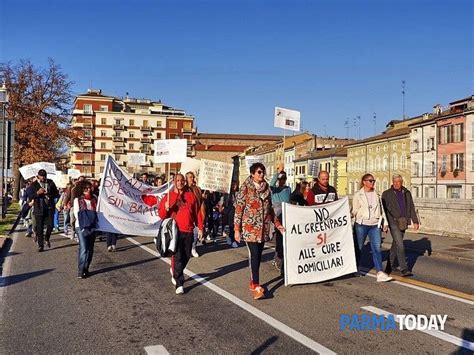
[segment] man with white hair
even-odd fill
[[[413,275],[408,268],[405,256],[403,241],[404,235],[406,230],[413,220],[414,229],[417,230],[419,227],[419,223],[412,197],[410,191],[403,186],[403,177],[397,174],[392,177],[392,187],[382,193],[382,200],[385,212],[388,220],[390,232],[392,237],[392,245],[390,251],[389,261],[387,263],[386,272],[390,273],[397,258],[401,271],[401,275],[405,277]]]

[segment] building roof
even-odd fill
[[[450,101],[450,105],[452,105],[468,101],[474,100],[474,95],[471,95],[463,99],[458,100],[451,102]]]
[[[239,134],[230,134],[210,133],[197,133],[196,135],[196,139],[202,138],[203,139],[234,139],[239,140],[237,139],[254,140],[270,140],[277,141],[282,139],[283,137],[282,136],[272,135],[261,135]]]
[[[218,144],[208,145],[207,146],[203,144],[196,144],[194,147],[196,151],[210,151],[231,152],[244,152],[247,148],[246,146],[242,145],[222,145]]]
[[[403,128],[390,130],[382,134],[375,136],[367,138],[368,139],[359,140],[351,144],[346,145],[347,148],[360,145],[364,143],[374,142],[374,141],[386,139],[409,134],[411,129],[409,127],[405,127]]]
[[[304,161],[310,159],[320,159],[332,157],[346,157],[347,155],[347,148],[343,147],[345,148],[340,148],[321,150],[314,151],[309,154],[302,157],[298,159],[295,159],[295,162],[299,162]]]

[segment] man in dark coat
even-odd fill
[[[399,175],[394,175],[392,179],[392,187],[382,193],[382,200],[385,212],[388,220],[390,232],[393,240],[390,252],[389,260],[387,264],[386,272],[389,273],[392,271],[392,267],[397,259],[401,271],[401,275],[405,277],[414,275],[408,269],[405,254],[403,240],[405,232],[409,225],[413,222],[415,231],[419,228],[419,223],[412,197],[410,191],[403,187],[403,178]]]
[[[35,231],[37,239],[38,247],[39,252],[43,251],[45,242],[48,247],[50,247],[50,237],[53,227],[53,219],[55,208],[54,200],[59,197],[59,193],[55,184],[51,179],[47,179],[47,174],[44,169],[40,169],[37,175],[37,179],[31,186],[30,198],[34,201],[33,217],[36,223]],[[43,231],[46,226],[46,232]]]

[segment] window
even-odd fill
[[[157,132],[156,135],[157,139],[161,139],[162,137],[162,136],[161,132]]]
[[[134,150],[134,143],[129,143],[129,150]]]
[[[102,142],[100,143],[101,149],[106,149],[106,143],[105,142]]]
[[[384,145],[383,150],[386,152],[388,148],[388,146],[386,145]]]
[[[373,152],[373,148],[371,146],[369,149],[369,153],[372,153]]]
[[[380,146],[377,146],[376,148],[376,152],[380,152]]]
[[[462,153],[458,153],[460,154],[451,154],[451,171],[457,170],[462,171],[464,170],[464,154]]]
[[[355,161],[354,171],[359,171],[359,161],[357,158]]]
[[[367,171],[366,170],[365,158],[361,158],[360,167],[361,171],[363,172]]]
[[[462,186],[457,185],[447,186],[447,198],[454,199],[460,199],[462,190]]]
[[[414,152],[418,152],[419,148],[419,144],[417,140],[414,140],[412,146],[412,151]]]
[[[90,104],[84,104],[84,114],[88,114],[89,115],[93,114],[92,105]]]
[[[117,117],[115,120],[115,124],[118,125],[122,124],[121,123],[121,119],[117,119]]]
[[[353,185],[352,181],[349,181],[348,186],[348,190],[349,194],[352,194],[353,192]]]
[[[88,138],[92,137],[92,131],[90,129],[86,129],[85,131],[84,129],[84,137],[88,137]]]
[[[99,111],[106,112],[108,112],[108,106],[106,105],[100,105]]]
[[[379,157],[377,157],[375,161],[375,170],[378,171],[380,170],[381,166],[381,158]]]
[[[388,169],[388,157],[386,156],[384,156],[383,161],[383,171],[387,171]]]
[[[306,174],[306,166],[302,166],[301,168],[303,176],[304,175]]]
[[[406,149],[406,144],[404,141],[402,144],[402,149]]]
[[[149,127],[149,125],[148,120],[143,120],[143,127]]]
[[[107,131],[103,130],[101,130],[101,134],[100,132],[101,137],[106,137],[107,135]]]
[[[441,166],[441,172],[446,172],[447,170],[447,155],[442,155]]]
[[[100,160],[103,161],[105,161],[106,157],[106,155],[105,154],[101,154],[100,156]]]
[[[161,121],[157,121],[156,123],[156,127],[162,127],[162,122]]]
[[[107,119],[103,117],[102,119],[101,117],[101,123],[102,125],[106,125],[107,123]]]
[[[395,150],[397,150],[397,144],[396,143],[392,145],[392,149]]]
[[[129,134],[129,138],[134,138],[134,136],[135,136],[133,131],[130,131]]]
[[[329,174],[331,169],[331,164],[330,163],[326,163],[325,165],[325,169]]]
[[[136,125],[135,124],[134,119],[130,119],[129,121],[129,125],[132,126]]]
[[[474,153],[471,153],[471,171],[474,171]],[[474,192],[474,189],[473,190]]]
[[[406,156],[403,154],[402,153],[401,160],[401,169],[406,169],[407,165],[406,164]]]
[[[104,166],[100,167],[100,173],[103,173],[104,171],[104,167],[102,167]]]
[[[414,162],[413,165],[413,169],[412,174],[414,177],[418,177],[419,175],[419,164],[418,162]]]
[[[348,167],[348,171],[351,172],[353,172],[353,164],[352,160],[350,161],[349,162]]]
[[[170,121],[169,124],[169,128],[173,129],[177,129],[177,122],[175,121]]]
[[[388,183],[387,179],[384,178],[383,183],[383,189],[384,191],[388,189]]]
[[[392,170],[397,170],[398,168],[398,158],[396,154],[395,154],[393,155],[392,156]]]
[[[368,163],[368,170],[371,171],[373,170],[373,159],[371,158],[369,158]]]
[[[459,124],[443,126],[439,128],[439,143],[442,144],[461,142],[465,139],[463,139],[464,123]]]
[[[435,148],[434,137],[432,137],[427,139],[427,147],[426,147],[428,151],[436,149]]]
[[[417,186],[413,186],[413,193],[414,197],[417,197],[415,198],[419,197],[419,193],[418,190],[419,192],[419,187]]]
[[[436,172],[436,165],[434,161],[430,161],[432,162],[429,162],[430,170],[430,174],[431,176],[435,176]]]
[[[187,129],[191,129],[192,127],[192,122],[183,122],[183,128]]]

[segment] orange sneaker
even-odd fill
[[[250,281],[249,288],[250,291],[255,291],[256,288],[259,287],[259,284],[252,281]]]
[[[259,286],[257,286],[253,292],[253,298],[256,300],[260,299],[265,297],[265,291],[263,287]]]

